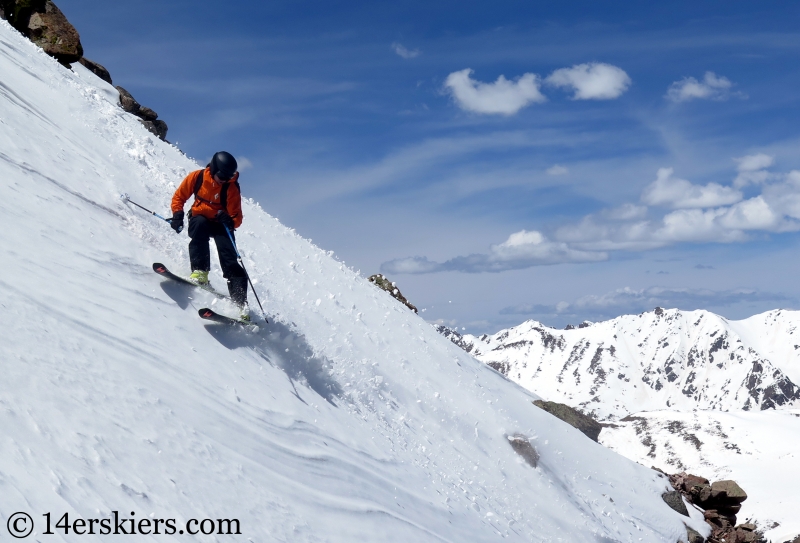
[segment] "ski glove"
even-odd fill
[[[217,214],[217,220],[229,230],[232,231],[234,230],[234,224],[233,220],[227,212],[221,209]]]
[[[173,212],[173,216],[170,222],[170,226],[177,232],[175,233],[179,233],[183,230],[184,224],[184,211]]]

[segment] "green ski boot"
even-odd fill
[[[209,286],[210,284],[208,277],[209,271],[197,270],[193,270],[190,276],[189,280],[199,286]]]

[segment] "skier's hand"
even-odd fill
[[[173,216],[170,222],[170,226],[177,232],[175,233],[179,233],[183,230],[184,224],[184,211],[173,212]]]
[[[232,231],[234,230],[234,224],[233,220],[227,212],[221,209],[217,214],[217,220],[223,225],[227,228]]]

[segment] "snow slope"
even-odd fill
[[[800,311],[775,311],[734,323],[706,311],[685,311],[659,309],[638,315],[629,315],[568,330],[556,330],[532,320],[490,336],[456,338],[472,354],[530,390],[539,391],[549,399],[577,406],[601,418],[618,419],[630,413],[669,409],[757,410],[780,406],[800,405],[800,344],[800,337],[792,336],[800,320]]]
[[[36,523],[36,540],[106,540],[104,536],[43,535],[43,514],[108,520],[114,514],[137,519],[176,519],[179,528],[188,519],[239,519],[242,536],[196,536],[202,541],[463,541],[674,542],[685,538],[684,519],[702,532],[704,526],[672,512],[659,497],[669,484],[657,473],[621,457],[531,405],[535,397],[440,337],[429,325],[330,255],[295,234],[249,200],[244,207],[245,223],[236,236],[272,322],[257,333],[204,323],[195,311],[211,301],[207,294],[162,281],[149,267],[157,260],[186,273],[186,236],[173,233],[165,223],[123,204],[120,193],[163,213],[177,182],[198,165],[152,135],[110,101],[114,92],[64,69],[0,20],[0,200],[1,256],[0,345],[0,531],[14,512],[27,511]],[[531,467],[511,447],[508,435],[523,434],[539,454],[537,467]],[[224,286],[217,269],[211,282]]]

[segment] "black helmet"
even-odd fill
[[[230,180],[234,175],[238,169],[238,165],[236,160],[230,153],[223,151],[215,153],[209,165],[212,176],[217,174],[221,180]]]

